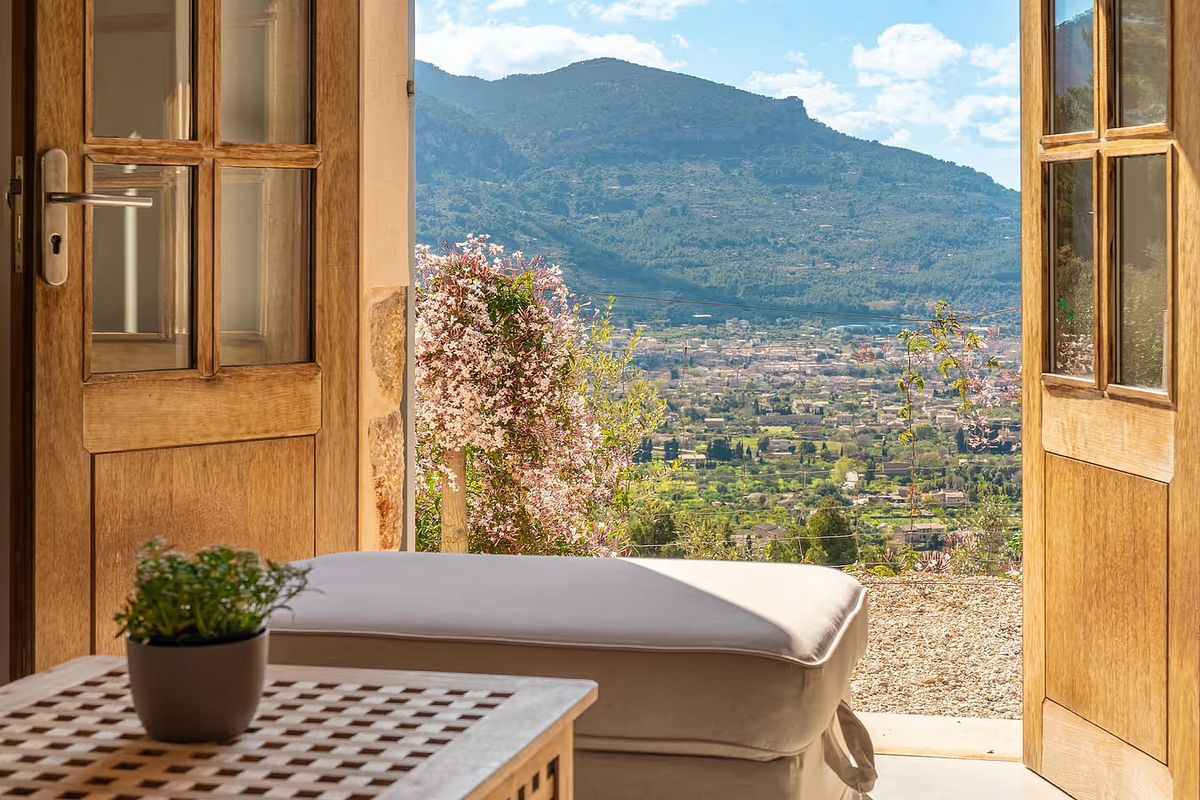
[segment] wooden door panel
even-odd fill
[[[1165,765],[1052,701],[1046,700],[1043,707],[1045,738],[1043,775],[1078,800],[1171,800],[1173,787],[1171,773]],[[1136,787],[1136,794],[1130,791],[1130,787]]]
[[[1171,482],[1175,465],[1175,412],[1170,409],[1122,401],[1090,393],[1075,392],[1060,386],[1044,386],[1040,389],[1042,414],[1041,440],[1047,452],[1167,483]]]
[[[252,549],[280,562],[313,557],[315,541],[315,441],[313,437],[293,438],[95,455],[94,460],[95,486],[95,573],[96,653],[120,653],[122,649],[112,618],[131,585],[136,553],[142,543],[158,535],[187,552],[217,543]]]
[[[112,379],[93,379],[83,386],[83,433],[85,446],[91,453],[98,453],[310,435],[317,433],[321,426],[322,368],[315,364],[296,364],[257,368],[230,368],[208,377],[186,372],[175,374],[149,373]]]
[[[1046,692],[1048,698],[1164,763],[1167,759],[1167,562],[1168,485],[1059,456],[1047,456],[1045,503]]]

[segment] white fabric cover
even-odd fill
[[[580,749],[771,760],[804,752],[828,731],[848,690],[850,674],[866,647],[866,592],[860,584],[839,571],[804,565],[632,559],[608,559],[396,553],[349,553],[313,559],[310,590],[272,620],[272,660],[280,662],[591,678],[601,686],[598,703],[579,720],[577,745]]]

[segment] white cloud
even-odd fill
[[[979,124],[978,131],[981,138],[990,142],[1011,144],[1019,141],[1020,129],[1020,121],[1018,116],[1011,116],[992,122]]]
[[[997,154],[1009,152],[1019,139],[1019,99],[1009,89],[1018,83],[1019,48],[1016,43],[1003,47],[983,44],[970,50],[945,36],[931,25],[895,25],[881,33],[874,48],[855,46],[851,61],[857,69],[856,85],[838,85],[820,71],[809,66],[803,53],[788,53],[785,58],[799,66],[794,71],[774,73],[755,71],[747,81],[744,88],[777,97],[797,96],[803,99],[814,116],[839,131],[860,137],[877,139],[888,145],[940,153],[953,152],[955,159],[968,161],[1011,180],[1011,171],[996,170],[1003,161]],[[967,60],[979,69],[978,86],[1002,90],[999,94],[963,88],[950,68]]]
[[[1013,143],[1019,141],[1020,123],[1020,108],[1019,99],[1014,96],[982,95],[968,95],[957,100],[951,112],[947,115],[946,124],[952,135],[956,137],[969,130],[975,132],[981,139],[996,143]]]
[[[807,110],[814,116],[819,118],[847,111],[855,105],[854,98],[842,91],[820,71],[801,68],[792,72],[776,73],[752,72],[745,85],[748,90],[778,98],[798,97],[804,101]]]
[[[470,75],[493,79],[521,72],[543,72],[583,60],[605,57],[617,58],[651,67],[670,68],[681,66],[669,60],[658,45],[627,34],[591,35],[561,25],[524,25],[512,24],[466,25],[444,20],[440,28],[417,34],[417,56],[453,74]]]
[[[788,61],[797,65],[803,66],[807,64],[808,60],[805,53],[798,51],[792,51],[785,54],[784,58]]]
[[[616,0],[606,5],[589,2],[575,2],[570,7],[573,13],[585,13],[605,22],[618,23],[633,19],[640,19],[654,21],[666,21],[674,19],[682,9],[707,4],[708,0]]]
[[[879,86],[869,106],[854,108],[835,114],[823,121],[838,130],[855,135],[865,135],[878,132],[878,128],[895,128],[900,125],[937,126],[945,124],[947,114],[940,108],[938,91],[926,81],[907,81],[903,82],[890,82]]]
[[[861,72],[873,74],[868,80],[875,80],[877,85],[893,77],[905,80],[925,80],[933,77],[946,67],[964,57],[966,52],[962,45],[948,38],[931,24],[904,23],[891,26],[878,37],[874,49],[855,44],[852,55],[852,64]]]
[[[980,87],[1013,88],[1019,83],[1019,47],[1016,41],[1007,46],[979,45],[969,51],[930,24],[901,24],[890,27],[879,36],[874,47],[854,46],[851,61],[858,71],[857,85],[866,92],[860,93],[858,103],[823,120],[841,131],[862,136],[886,134],[885,144],[908,146],[915,138],[913,130],[944,129],[952,138],[990,146],[1009,145],[1019,140],[1019,100],[1014,94],[948,94],[947,69],[965,59],[981,71],[977,82]]]
[[[886,124],[886,120],[881,119],[880,115],[873,109],[856,109],[840,113],[822,121],[827,123],[831,127],[844,133],[858,136],[862,136]]]
[[[890,85],[893,81],[892,77],[879,73],[859,72],[857,81],[859,86],[866,88],[875,88]]]
[[[672,40],[678,48],[686,50],[691,48],[690,42],[682,35],[677,33],[672,36]]]
[[[523,8],[527,5],[528,0],[494,0],[485,8],[488,12],[492,13]]]
[[[1015,41],[1004,47],[1000,48],[987,44],[973,48],[970,53],[970,61],[972,65],[980,68],[991,74],[981,79],[978,85],[1011,88],[1019,86],[1020,56],[1019,43]]]
[[[875,109],[882,119],[890,123],[907,122],[916,124],[935,125],[940,122],[942,116],[939,111],[935,89],[925,81],[894,82],[881,88],[875,99]]]

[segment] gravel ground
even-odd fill
[[[1021,581],[1007,578],[910,577],[894,578],[859,577],[870,593],[870,644],[852,679],[854,706],[864,711],[968,717],[1020,719],[1022,699],[1021,634]]]

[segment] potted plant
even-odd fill
[[[254,553],[223,546],[210,547],[190,556],[172,551],[162,539],[154,539],[142,547],[137,565],[135,586],[115,620],[127,642],[129,677],[135,711],[152,739],[170,742],[211,742],[228,740],[244,732],[257,710],[264,683],[268,649],[267,616],[285,605],[307,586],[308,569],[266,561]]]

